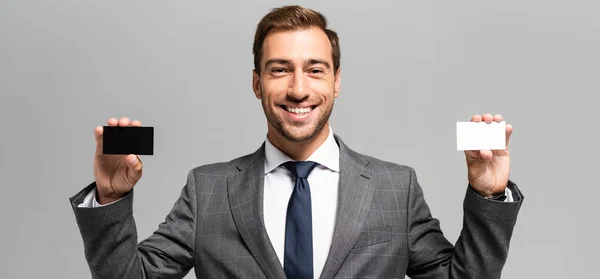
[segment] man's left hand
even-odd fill
[[[506,124],[506,150],[473,150],[465,151],[468,173],[468,179],[472,188],[481,195],[485,197],[489,197],[503,193],[508,183],[510,168],[510,159],[508,145],[509,139],[513,130],[512,125]],[[472,115],[471,122],[479,122],[483,121],[487,123],[503,121],[503,115],[498,115],[484,114],[483,116],[479,115]]]

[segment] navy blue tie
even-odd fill
[[[312,217],[310,187],[307,178],[310,173],[317,165],[317,163],[308,161],[300,161],[296,162],[287,162],[283,164],[292,174],[295,178],[295,183],[294,190],[289,201],[286,220],[284,268],[287,279],[313,279],[313,253],[312,230]]]

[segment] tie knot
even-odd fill
[[[283,166],[289,170],[295,177],[299,178],[306,179],[312,170],[316,167],[318,163],[310,161],[288,161],[290,162],[283,163]]]

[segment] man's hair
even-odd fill
[[[253,49],[254,59],[254,68],[257,73],[260,73],[261,69],[262,48],[264,40],[272,29],[287,30],[301,30],[316,27],[324,31],[329,39],[332,47],[332,56],[334,72],[335,74],[340,66],[340,54],[339,40],[336,32],[327,28],[327,19],[319,12],[299,6],[295,5],[293,6],[285,6],[274,9],[263,17],[259,23],[258,23],[254,39]]]

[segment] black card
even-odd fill
[[[149,155],[153,155],[153,137],[154,127],[143,126],[138,127],[103,126],[103,154],[122,154]]]

